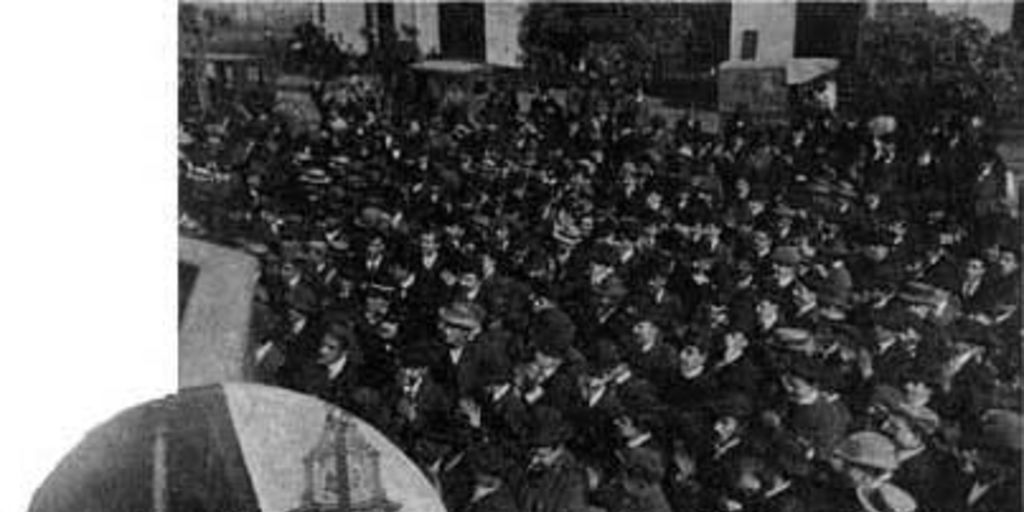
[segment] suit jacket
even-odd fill
[[[526,474],[521,488],[519,501],[523,512],[586,512],[588,508],[586,503],[587,483],[584,469],[570,452],[565,452],[551,467],[539,468]]]
[[[514,495],[511,490],[507,485],[502,485],[500,488],[493,492],[476,501],[470,500],[463,510],[466,512],[519,512],[519,508]]]
[[[503,355],[503,348],[494,340],[481,336],[470,342],[464,347],[457,363],[453,361],[447,349],[439,356],[437,363],[430,369],[437,383],[442,387],[449,396],[456,397],[474,396],[481,387],[480,383],[488,362]]]
[[[641,377],[645,378],[660,388],[664,388],[677,371],[678,355],[675,349],[665,341],[655,343],[646,353],[633,346],[627,355],[631,368]]]
[[[401,389],[396,389],[388,401],[390,412],[387,422],[387,429],[403,448],[409,449],[425,432],[442,431],[449,427],[453,416],[453,401],[435,381],[428,374],[424,378],[416,394],[411,396],[404,394]],[[401,412],[410,409],[415,412],[411,418]]]
[[[355,391],[361,386],[360,373],[360,365],[355,354],[350,353],[344,367],[338,375],[333,378],[329,376],[329,367],[315,362],[304,364],[289,383],[289,387],[297,391],[309,394],[348,410],[357,410],[356,404],[353,399]]]

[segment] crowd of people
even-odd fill
[[[267,111],[236,105],[215,117],[182,124],[179,157],[182,233],[237,247],[256,255],[262,264],[253,329],[254,357],[261,380],[314,395],[352,411],[377,426],[420,465],[452,512],[799,511],[943,512],[1020,510],[1021,404],[1020,242],[1018,217],[1007,201],[1007,173],[981,119],[937,115],[932,126],[903,126],[891,118],[853,119],[822,112],[776,126],[733,119],[712,135],[689,119],[672,126],[650,111],[642,94],[607,95],[575,89],[562,101],[542,89],[521,110],[512,91],[496,94],[471,117],[450,111],[429,118],[382,110],[381,91],[362,86],[345,94],[317,94],[321,123],[301,130]]]

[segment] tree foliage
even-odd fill
[[[978,114],[993,117],[1004,117],[1016,110],[1019,114],[1024,96],[1024,49],[1018,41],[1008,35],[994,36],[980,20],[956,15],[940,15],[924,10],[865,21],[861,31],[860,53],[854,68],[855,84],[860,94],[857,108],[867,114],[888,112],[912,120],[943,110],[969,115]]]
[[[524,66],[538,75],[566,78],[588,78],[604,85],[632,87],[649,83],[658,53],[670,50],[680,43],[691,29],[691,20],[684,16],[670,3],[529,3],[522,23],[520,41],[525,55]]]

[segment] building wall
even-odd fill
[[[421,51],[425,56],[440,49],[440,41],[437,3],[430,2],[402,2],[395,4],[395,15],[396,23],[399,29],[404,25],[414,26],[417,31],[417,40]]]
[[[758,31],[756,60],[784,60],[792,57],[796,23],[796,0],[781,0],[770,2],[751,2],[734,0],[732,6],[729,59],[739,60],[741,55],[743,33],[747,30],[754,30]]]
[[[325,30],[329,35],[335,37],[341,44],[342,48],[348,48],[357,53],[364,53],[367,49],[367,42],[361,31],[366,25],[366,6],[362,3],[352,2],[343,2],[341,3],[325,3],[324,8],[324,18],[323,22]]]
[[[952,13],[962,14],[966,16],[978,18],[992,31],[998,33],[1010,31],[1013,18],[1014,5],[1012,0],[988,0],[984,1],[952,0],[928,0],[928,8],[939,14]]]
[[[493,64],[514,67],[521,66],[522,51],[519,42],[520,24],[527,7],[527,1],[505,1],[485,4],[485,25],[484,29],[486,45],[486,61]]]

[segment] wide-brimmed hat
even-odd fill
[[[770,341],[773,346],[789,350],[798,351],[806,350],[814,346],[814,336],[810,330],[796,327],[785,327],[779,327],[774,330]]]
[[[778,264],[788,266],[795,266],[800,264],[802,260],[802,256],[798,247],[792,246],[779,246],[774,249],[771,255],[772,261]]]
[[[891,414],[899,415],[908,420],[917,427],[927,433],[935,432],[940,427],[940,417],[933,411],[925,407],[914,407],[908,402],[904,393],[896,388],[884,384],[876,387],[870,399],[871,404],[880,407]]]
[[[448,306],[440,308],[439,315],[444,322],[471,330],[475,330],[481,327],[484,315],[482,309],[476,304],[465,302],[457,302]]]
[[[886,436],[877,432],[869,431],[861,431],[850,435],[836,446],[834,453],[837,457],[845,461],[867,467],[888,471],[892,471],[898,468],[899,464],[897,457],[895,444]]]

